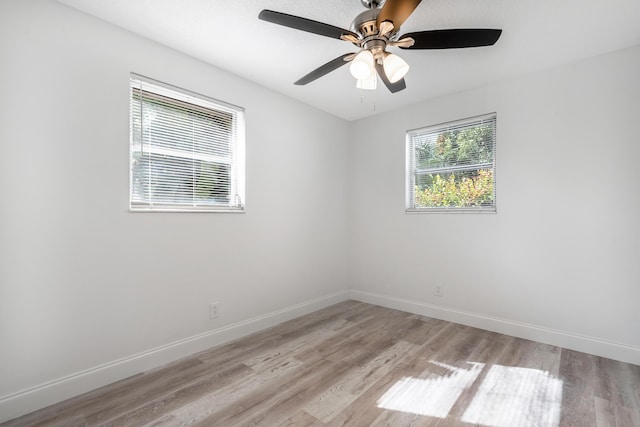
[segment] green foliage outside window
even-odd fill
[[[432,177],[432,184],[423,188],[416,186],[415,193],[416,204],[420,206],[431,207],[472,207],[488,205],[492,204],[493,198],[493,170],[481,169],[473,176],[462,176],[454,174],[450,174],[444,179],[439,173]]]

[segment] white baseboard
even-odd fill
[[[640,365],[640,348],[567,332],[512,321],[391,296],[355,290],[339,292],[287,307],[280,310],[210,331],[89,369],[0,398],[0,423],[9,420],[136,374],[140,373],[207,349],[217,346],[326,307],[350,299],[475,327],[508,335],[557,346],[629,363]]]
[[[633,346],[612,342],[596,338],[509,320],[444,307],[401,298],[355,290],[350,290],[350,298],[359,301],[457,323],[516,337],[552,345],[633,364],[640,365],[640,348]]]
[[[9,420],[114,382],[177,360],[182,358],[231,341],[295,318],[346,300],[350,297],[348,291],[342,291],[333,294],[317,298],[241,322],[193,336],[98,366],[21,391],[0,398],[0,422]]]

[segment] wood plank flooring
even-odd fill
[[[200,353],[147,373],[138,375],[0,425],[4,426],[418,426],[504,426],[508,427],[607,426],[640,427],[640,367],[569,350],[354,301],[347,301],[307,315],[234,342]]]

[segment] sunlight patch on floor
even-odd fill
[[[562,381],[545,371],[536,369],[493,365],[489,369],[460,420],[467,423],[493,427],[555,427],[559,425],[562,396]],[[448,370],[447,375],[430,378],[421,378],[405,377],[394,384],[376,403],[379,408],[445,419],[464,391],[470,387],[486,367],[483,363],[467,362],[469,368],[462,368],[435,361],[429,362]]]
[[[391,387],[377,402],[379,408],[399,411],[440,418],[445,418],[463,391],[474,382],[484,367],[483,363],[469,363],[470,367],[466,369],[457,367],[434,361],[429,362],[449,370],[449,375],[442,377],[423,379],[408,377],[403,378]]]
[[[517,427],[555,427],[559,425],[562,396],[562,381],[554,377],[547,372],[536,369],[495,365],[491,367],[470,404],[462,417],[462,421],[498,427],[502,426]]]

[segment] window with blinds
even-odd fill
[[[243,109],[131,73],[130,84],[130,209],[134,211],[243,211],[245,202],[244,195],[244,113]]]
[[[496,212],[495,169],[496,135],[496,113],[428,127],[407,132],[407,183],[406,206],[407,212]]]

